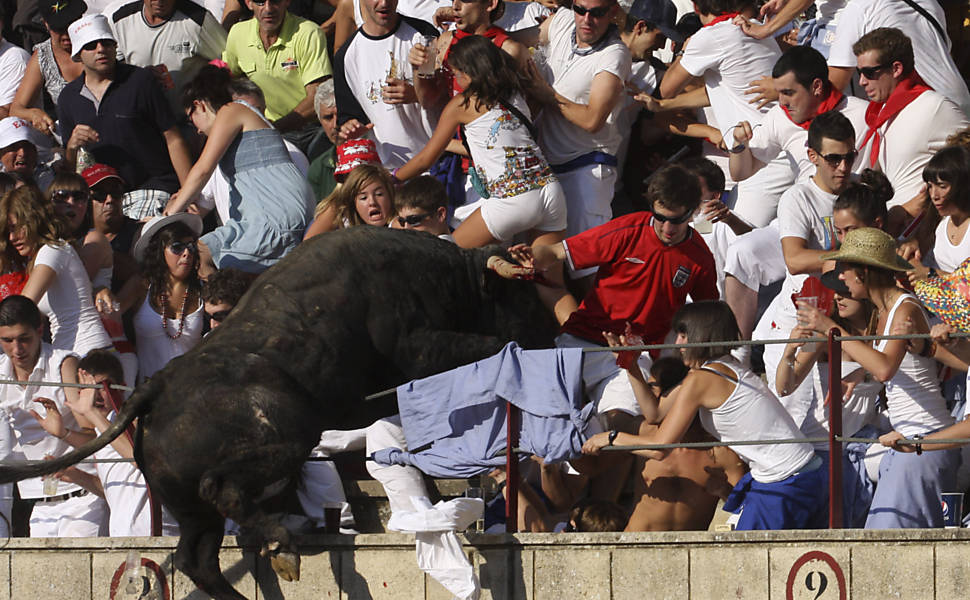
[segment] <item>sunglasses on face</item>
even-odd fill
[[[110,194],[113,198],[113,199],[118,200],[124,195],[123,189],[119,186],[117,187],[108,187],[110,188],[91,190],[90,195],[91,199],[96,202],[101,203],[105,202]]]
[[[208,315],[210,322],[220,323],[228,317],[230,310],[220,310],[222,311],[217,311]]]
[[[174,254],[180,256],[187,250],[194,255],[198,255],[198,250],[196,242],[188,242],[176,241],[168,244],[168,250]]]
[[[117,44],[115,41],[108,39],[101,39],[92,41],[82,46],[82,50],[90,52],[96,50],[99,44],[103,45],[107,48],[113,47]]]
[[[403,227],[407,225],[413,227],[419,225],[426,219],[431,216],[429,213],[421,213],[419,214],[414,214],[403,217],[399,216],[397,218],[399,225]]]
[[[857,67],[857,73],[863,76],[867,79],[871,80],[876,78],[879,72],[891,66],[892,65],[875,65],[877,66],[865,67]]]
[[[654,219],[661,223],[669,223],[673,225],[680,225],[690,220],[693,216],[692,211],[687,211],[686,213],[677,217],[668,217],[655,212],[653,214]]]
[[[67,204],[71,199],[74,202],[79,204],[87,202],[89,195],[88,193],[83,191],[61,190],[56,190],[51,193],[52,202],[56,204]]]
[[[832,167],[837,167],[844,161],[851,167],[858,153],[855,150],[844,154],[838,154],[834,153],[823,155],[820,154],[821,158]]]
[[[262,6],[266,4],[267,0],[251,0],[254,5],[258,6]],[[268,0],[271,4],[275,5],[279,5],[284,0]]]
[[[573,6],[573,10],[578,16],[582,17],[588,15],[593,18],[601,18],[607,15],[612,6],[603,6],[592,8],[587,8],[574,3]]]

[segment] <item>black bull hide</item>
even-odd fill
[[[365,402],[363,396],[492,355],[511,339],[526,347],[549,347],[556,327],[529,283],[504,280],[485,270],[485,260],[500,248],[465,250],[422,233],[363,226],[320,236],[302,245],[258,279],[226,321],[195,349],[176,359],[134,392],[111,429],[95,440],[64,457],[39,465],[0,469],[0,481],[8,482],[65,468],[103,447],[138,416],[135,456],[153,491],[178,521],[182,532],[174,562],[203,590],[218,598],[242,598],[219,572],[218,555],[226,516],[253,532],[278,573],[288,580],[299,576],[299,557],[287,531],[263,512],[254,501],[267,486],[297,472],[324,429],[361,427],[397,411],[392,400]]]

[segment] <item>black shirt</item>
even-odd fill
[[[100,141],[87,147],[97,161],[114,167],[131,189],[156,189],[174,193],[180,186],[170,159],[163,132],[176,126],[176,120],[161,88],[150,70],[117,62],[113,80],[98,105],[84,85],[85,74],[67,84],[59,96],[57,110],[60,130],[65,146],[77,124],[89,125],[99,133]]]

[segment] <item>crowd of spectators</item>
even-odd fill
[[[825,522],[827,463],[843,459],[847,526],[941,527],[940,493],[970,488],[970,464],[957,449],[914,455],[898,439],[964,430],[969,344],[950,335],[965,325],[970,245],[970,94],[952,39],[967,39],[966,6],[925,0],[773,0],[760,6],[753,0],[334,0],[324,14],[290,0],[195,2],[187,0],[50,1],[0,14],[0,291],[0,374],[23,384],[0,386],[0,460],[60,456],[109,427],[121,398],[106,392],[31,385],[31,381],[142,383],[225,321],[253,279],[311,238],[352,227],[407,228],[464,248],[503,244],[512,260],[488,263],[502,276],[535,279],[537,293],[561,325],[558,348],[706,341],[681,353],[590,352],[583,362],[583,388],[595,416],[581,456],[564,463],[526,462],[520,494],[520,527],[535,531],[571,528],[706,529],[720,498],[740,529],[815,527]],[[106,464],[0,487],[0,511],[9,526],[13,496],[32,501],[30,536],[133,535],[149,531],[144,479],[135,467]],[[847,334],[931,333],[929,339],[845,342],[842,362],[845,434],[884,434],[884,442],[831,458],[822,442],[829,426],[827,352],[820,344],[720,345],[724,341],[822,336],[835,326]],[[399,417],[353,432],[324,432],[314,456],[406,445]],[[321,522],[323,503],[342,502],[342,527],[354,526],[332,462],[306,468],[299,496],[311,524]],[[427,495],[417,468],[367,463],[367,470],[385,485],[394,511],[409,511],[410,495]],[[605,445],[805,437],[798,445],[603,453]],[[122,436],[98,457],[132,457],[132,439]]]

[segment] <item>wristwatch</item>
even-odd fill
[[[615,429],[614,429],[609,432],[608,439],[608,444],[609,446],[613,446],[616,439],[619,433],[619,431]]]

